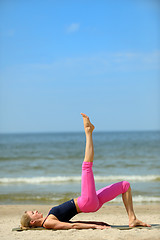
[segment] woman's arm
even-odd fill
[[[62,222],[55,220],[50,220],[45,222],[44,227],[49,229],[60,230],[75,229],[104,229],[108,227],[105,226],[93,224],[79,223],[70,223]]]
[[[110,225],[104,222],[92,221],[69,221],[72,223],[79,223],[92,224],[98,225],[107,226],[108,228],[111,227]]]
[[[106,226],[102,225],[93,224],[83,223],[73,223],[72,225],[74,226],[71,228],[76,229],[103,229],[108,228]]]

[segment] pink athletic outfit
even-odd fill
[[[130,185],[130,183],[126,181],[119,182],[105,187],[97,191],[96,191],[95,187],[95,183],[92,169],[93,163],[94,162],[83,162],[82,166],[82,170],[81,189],[81,195],[78,199],[78,205],[81,211],[86,213],[89,212],[94,212],[100,209],[104,203],[105,203],[113,199],[119,195],[126,192],[128,189]]]

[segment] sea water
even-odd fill
[[[79,196],[81,189],[81,166],[84,158],[85,146],[85,133],[41,133],[31,134],[0,134],[0,204],[58,204],[62,202]],[[126,180],[130,182],[132,189],[134,202],[139,204],[152,203],[160,203],[160,131],[150,131],[146,132],[93,132],[94,150],[95,152],[93,169],[97,190],[105,186],[119,181]],[[120,196],[109,203],[114,204],[120,204],[122,201]]]

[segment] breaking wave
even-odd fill
[[[26,177],[8,178],[0,178],[0,184],[21,184],[19,183],[28,184],[51,184],[73,182],[80,182],[81,180],[81,176],[62,176],[50,177],[46,177],[42,176],[44,177]],[[160,180],[160,175],[146,175],[142,176],[138,175],[119,175],[117,176],[112,175],[108,176],[95,176],[95,181],[98,182],[114,182],[126,180],[126,181],[135,182],[159,182]]]

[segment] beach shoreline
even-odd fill
[[[12,229],[18,227],[20,224],[20,218],[25,210],[37,210],[41,212],[46,216],[49,210],[54,205],[0,205],[0,239],[5,240],[14,239],[12,240],[22,239],[26,240],[33,239],[51,239],[51,237],[57,240],[70,240],[74,239],[78,240],[85,239],[90,239],[94,240],[107,239],[111,240],[113,239],[118,240],[123,239],[130,240],[134,239],[145,240],[156,240],[160,239],[160,229],[156,228],[150,229],[145,228],[143,229],[136,229],[136,228],[129,230],[107,229],[103,230],[95,229],[97,230],[90,229],[86,230],[74,230],[76,229],[68,230],[46,231],[33,231],[13,232]],[[128,218],[124,206],[120,205],[104,205],[98,212],[92,213],[82,213],[75,216],[71,221],[102,221],[107,223],[111,225],[128,225]],[[160,224],[160,216],[159,214],[160,210],[160,206],[157,204],[147,204],[143,205],[135,205],[134,207],[137,217],[141,220],[150,224]]]

